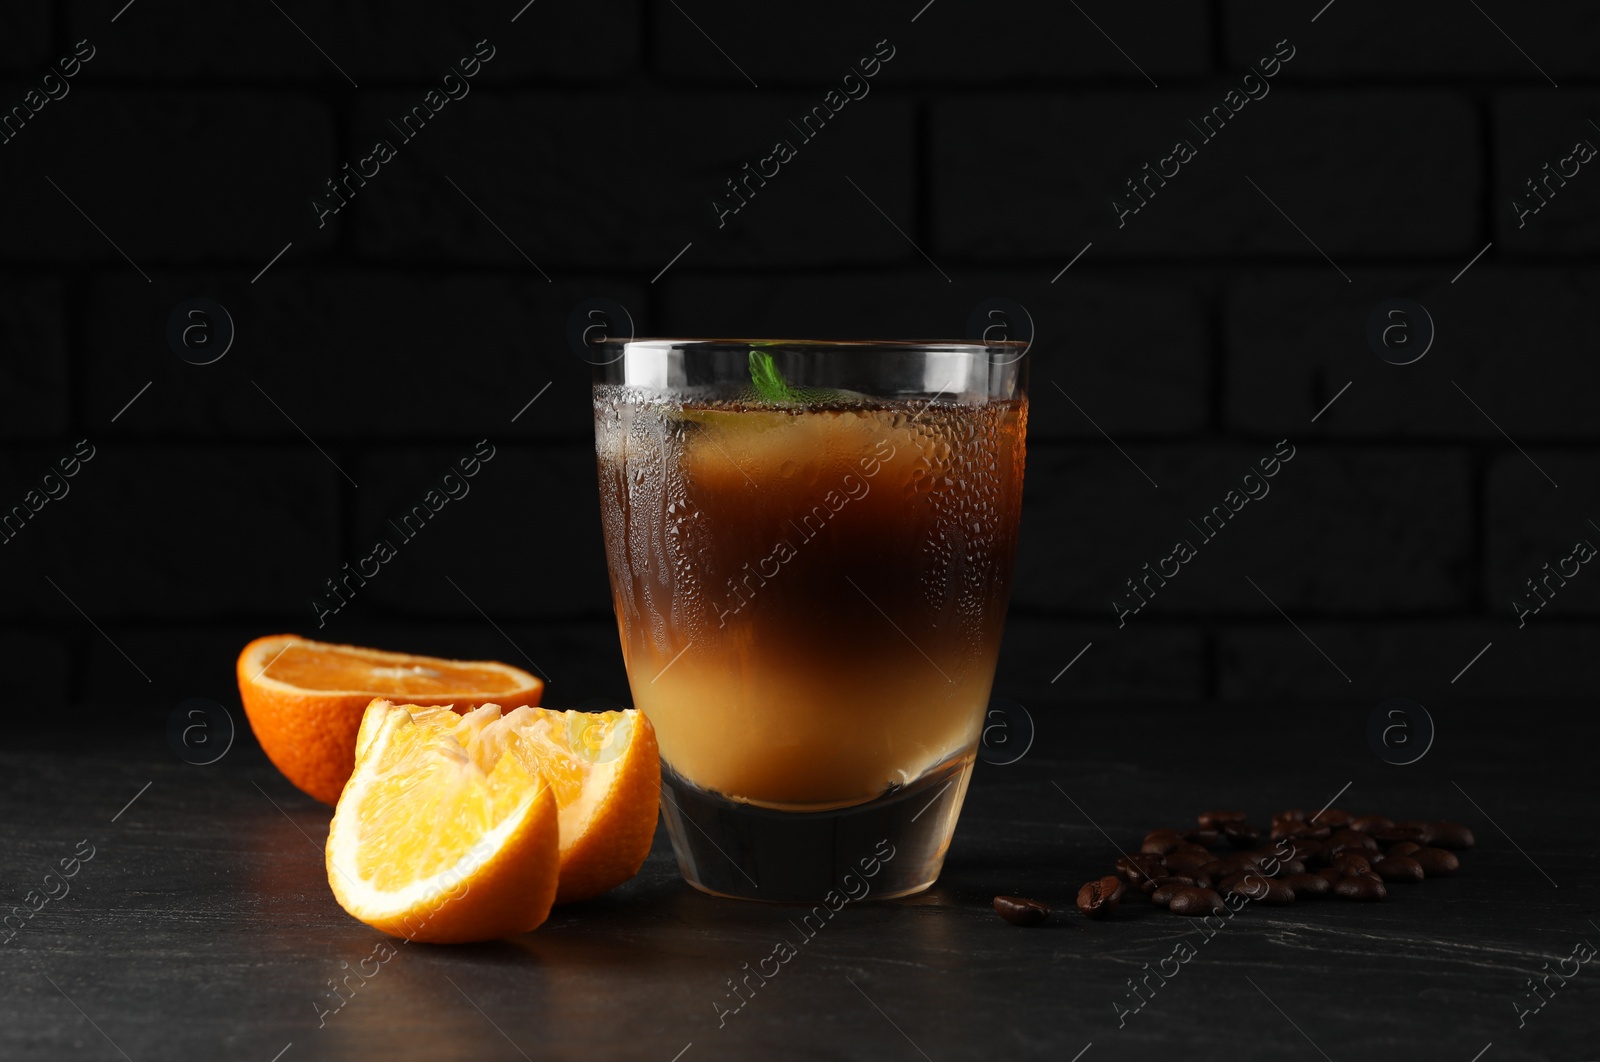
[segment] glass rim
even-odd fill
[[[1000,351],[1007,352],[1026,351],[1030,343],[1018,340],[1005,340],[988,342],[944,339],[863,339],[654,337],[638,337],[611,341],[625,353],[636,349],[642,352],[705,348],[770,347],[816,349],[856,349],[907,350],[983,354]]]
[[[670,389],[751,384],[760,356],[796,387],[836,388],[864,393],[926,391],[980,395],[1007,393],[1024,388],[1030,343],[1017,341],[854,339],[759,340],[649,337],[624,339],[618,338],[587,347],[596,387],[620,385]]]

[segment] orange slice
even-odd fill
[[[556,904],[594,897],[634,877],[650,851],[657,819],[660,787],[660,760],[653,727],[641,712],[634,710],[594,713],[521,707],[501,715],[496,705],[487,705],[462,717],[447,710],[412,709],[415,725],[452,738],[476,757],[483,745],[503,746],[514,731],[517,754],[526,758],[528,771],[540,773],[550,783],[560,810],[560,876]],[[369,709],[357,739],[358,756],[372,742],[384,716]]]
[[[326,846],[327,875],[336,899],[354,918],[392,935],[425,942],[456,943],[489,940],[532,930],[546,920],[556,892],[560,861],[559,814],[553,787],[528,766],[536,760],[508,719],[501,719],[497,705],[480,708],[461,718],[447,708],[397,707],[382,699],[373,701],[363,720],[363,753],[336,807]],[[412,712],[455,719],[466,742],[456,740],[457,726],[417,725]]]
[[[463,710],[490,701],[505,705],[538,705],[544,682],[525,671],[494,661],[459,661],[311,641],[292,634],[258,638],[243,649],[235,668],[244,709],[258,741],[275,766],[299,788],[324,803],[335,804],[354,766],[356,735],[368,704],[377,696],[425,706],[451,706]]]

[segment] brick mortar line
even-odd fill
[[[384,78],[366,74],[359,93],[337,77],[316,76],[299,79],[209,74],[190,78],[110,73],[85,83],[86,87],[184,92],[283,94],[319,95],[322,89],[334,89],[345,105],[360,106],[369,93],[408,93],[438,86],[426,73]],[[909,100],[929,94],[945,97],[1011,95],[1023,97],[1057,95],[1066,98],[1086,92],[1124,93],[1130,98],[1147,98],[1152,90],[1142,78],[1112,74],[1071,77],[1039,75],[990,80],[918,80],[907,74],[908,80],[874,87],[873,93]],[[1505,72],[1478,74],[1456,72],[1434,77],[1364,73],[1299,73],[1281,86],[1311,95],[1379,90],[1388,92],[1493,95],[1498,93],[1550,91],[1546,81]],[[595,89],[595,95],[637,96],[640,90],[670,90],[681,96],[716,95],[747,101],[754,99],[747,83],[740,80],[715,81],[686,75],[662,75],[640,66],[601,77],[533,76],[484,81],[474,89],[491,94]],[[1164,73],[1161,92],[1210,92],[1227,83],[1251,59],[1244,59],[1202,73]],[[812,79],[768,74],[762,86],[776,94],[805,95],[829,84],[826,70]],[[1600,90],[1600,74],[1572,69],[1562,76],[1562,90]],[[0,71],[0,85],[26,82],[37,73],[30,67]],[[38,65],[47,66],[52,58],[47,54]]]
[[[1157,270],[1170,274],[1155,278],[1162,286],[1201,295],[1195,288],[1212,283],[1227,288],[1287,269],[1315,272],[1322,260],[1312,257],[1268,257],[1197,254],[1193,257],[1105,257],[1092,266],[1076,265],[1062,290],[1086,276],[1106,281],[1128,273]],[[526,269],[476,256],[398,262],[394,258],[349,251],[350,257],[331,257],[325,252],[309,251],[298,268],[316,271],[300,274],[321,280],[353,278],[376,285],[386,280],[455,279],[479,276],[510,279],[526,276]],[[911,257],[871,262],[846,259],[822,259],[779,269],[765,269],[756,264],[703,265],[696,268],[677,267],[658,287],[690,280],[709,281],[736,279],[805,280],[828,279],[842,274],[916,280]],[[1495,240],[1497,263],[1477,263],[1472,272],[1554,270],[1600,276],[1592,250],[1520,252]],[[66,272],[93,273],[73,281],[88,284],[122,276],[107,257],[0,260],[0,277],[67,281]],[[1049,296],[1048,286],[1038,283],[1036,274],[1059,264],[1058,254],[1046,252],[1030,257],[964,258],[944,252],[938,260],[970,275],[957,278],[957,283],[975,282],[970,274],[982,274],[986,282],[996,274],[1013,274],[1028,287]],[[610,282],[635,287],[649,287],[641,278],[652,264],[648,261],[603,263],[549,259],[548,264],[564,274],[556,283],[567,287]],[[1438,279],[1440,288],[1448,288],[1447,276],[1477,247],[1419,257],[1373,259],[1345,256],[1341,260],[1369,274],[1446,274]],[[147,267],[164,274],[214,274],[227,270],[242,280],[261,269],[259,260],[175,259],[141,258]],[[1219,262],[1248,276],[1219,279],[1207,271]]]

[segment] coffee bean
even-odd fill
[[[1288,854],[1288,847],[1285,843],[1282,849],[1277,845],[1257,849],[1253,854],[1258,857],[1256,864],[1269,876],[1279,876],[1282,872],[1282,866],[1293,857]]]
[[[1215,891],[1224,896],[1231,895],[1254,898],[1262,892],[1268,879],[1258,870],[1252,869],[1233,874],[1216,883]]]
[[[1085,883],[1080,889],[1076,898],[1076,906],[1086,917],[1097,919],[1111,914],[1116,910],[1123,893],[1123,883],[1113,876],[1107,876]]]
[[[1412,855],[1423,847],[1422,845],[1412,842],[1407,841],[1396,844],[1392,846],[1387,850],[1386,857],[1401,856]]]
[[[1194,878],[1186,875],[1164,875],[1156,877],[1149,878],[1139,884],[1139,889],[1147,895],[1153,895],[1155,891],[1164,886],[1173,884],[1194,887],[1197,883]]]
[[[1358,856],[1367,859],[1369,863],[1380,856],[1379,849],[1357,846],[1338,846],[1325,852],[1326,860],[1329,864],[1337,864],[1340,858],[1347,856]]]
[[[1244,822],[1246,817],[1243,812],[1233,811],[1213,811],[1200,814],[1197,819],[1199,826],[1203,829],[1214,829],[1219,830],[1224,824],[1232,822]]]
[[[1450,875],[1460,868],[1460,860],[1451,852],[1441,848],[1429,847],[1420,849],[1410,854],[1410,858],[1419,864],[1428,878]]]
[[[1272,840],[1295,838],[1302,838],[1320,840],[1328,838],[1332,832],[1331,828],[1325,825],[1315,825],[1304,822],[1286,822],[1273,826],[1271,833]]]
[[[1258,866],[1266,857],[1255,851],[1236,851],[1220,857],[1203,866],[1201,870],[1215,878],[1234,872]]]
[[[1325,842],[1309,838],[1295,838],[1289,840],[1286,850],[1292,852],[1291,858],[1306,860],[1313,858],[1325,847]]]
[[[1235,877],[1226,889],[1227,893],[1254,901],[1272,904],[1280,904],[1292,902],[1294,898],[1294,892],[1281,881],[1263,876],[1259,871],[1248,871]]]
[[[1363,902],[1380,900],[1386,897],[1387,891],[1383,883],[1379,878],[1370,875],[1363,874],[1344,877],[1333,884],[1332,892],[1341,898]]]
[[[1301,899],[1326,895],[1332,887],[1330,882],[1319,874],[1305,873],[1291,875],[1282,879],[1283,884],[1292,889],[1297,899]]]
[[[1463,824],[1451,821],[1439,821],[1431,824],[1434,834],[1432,845],[1446,849],[1459,850],[1472,848],[1475,844],[1475,839],[1471,830]]]
[[[1278,877],[1305,873],[1307,869],[1305,862],[1298,859],[1289,859],[1279,861]]]
[[[1325,825],[1335,830],[1346,826],[1352,821],[1352,817],[1348,812],[1338,809],[1329,808],[1324,810],[1315,816],[1312,821],[1316,824]]]
[[[1270,905],[1281,905],[1294,902],[1296,898],[1296,893],[1285,881],[1277,879],[1268,879],[1265,894],[1253,897],[1254,901]]]
[[[1385,882],[1398,883],[1414,883],[1424,881],[1425,873],[1421,864],[1407,856],[1395,856],[1379,860],[1373,867],[1373,871]]]
[[[1384,829],[1394,826],[1393,821],[1381,815],[1365,815],[1353,819],[1350,824],[1350,828],[1358,832],[1364,833],[1376,829]]]
[[[1432,823],[1421,820],[1404,820],[1396,823],[1396,828],[1421,831],[1416,840],[1424,846],[1432,844],[1435,834]]]
[[[1206,847],[1212,847],[1218,844],[1221,839],[1220,831],[1213,828],[1206,828],[1191,831],[1183,835],[1186,841]]]
[[[1040,901],[1019,897],[1002,895],[994,897],[993,906],[996,913],[1006,921],[1016,926],[1035,926],[1047,920],[1051,912],[1050,907]]]
[[[1251,848],[1259,842],[1260,832],[1258,828],[1244,821],[1224,823],[1221,829],[1223,834],[1234,847],[1240,849]]]
[[[1175,882],[1158,887],[1151,895],[1151,900],[1159,906],[1168,907],[1173,896],[1179,891],[1188,888],[1196,887]]]
[[[1189,916],[1199,916],[1223,913],[1226,909],[1219,895],[1214,890],[1197,888],[1179,888],[1170,897],[1168,905],[1169,909],[1177,914]]]
[[[1370,873],[1372,869],[1371,863],[1365,856],[1356,854],[1352,852],[1345,852],[1336,857],[1332,866],[1346,876],[1358,873]]]
[[[1290,821],[1301,822],[1305,821],[1306,816],[1304,810],[1299,808],[1291,808],[1274,814],[1272,817],[1274,821]]]
[[[1185,843],[1182,834],[1175,830],[1167,829],[1157,829],[1149,832],[1142,841],[1141,852],[1145,854],[1165,855]]]
[[[1176,852],[1166,856],[1166,865],[1169,870],[1176,872],[1200,868],[1212,862],[1213,858],[1210,853],[1203,851],[1197,852]]]
[[[1379,847],[1378,842],[1372,837],[1363,832],[1352,829],[1345,829],[1331,833],[1328,839],[1329,845],[1359,846],[1376,852]]]
[[[1151,854],[1144,854],[1135,856],[1126,855],[1119,857],[1115,865],[1116,874],[1129,884],[1137,884],[1146,878],[1164,873],[1166,868],[1163,857]]]
[[[1315,875],[1328,883],[1330,887],[1347,876],[1342,868],[1335,866],[1330,866],[1314,872]]]
[[[1401,825],[1397,825],[1385,828],[1374,828],[1366,835],[1382,844],[1394,844],[1406,842],[1423,842],[1431,836],[1431,832],[1421,827]]]
[[[1258,871],[1251,870],[1249,871],[1235,871],[1215,881],[1212,889],[1222,895],[1234,894],[1238,888],[1247,878],[1254,879],[1262,878]]]

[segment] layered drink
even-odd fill
[[[596,430],[601,504],[616,613],[634,701],[655,725],[663,760],[664,810],[675,841],[687,877],[710,892],[809,900],[822,879],[788,890],[803,864],[850,837],[870,854],[878,832],[905,834],[912,817],[924,818],[928,842],[898,856],[908,892],[926,885],[937,872],[965,787],[991,689],[1011,578],[1022,492],[1026,400],[882,399],[826,391],[781,404],[745,397],[676,400],[622,384],[595,388]],[[721,841],[702,859],[691,851],[701,835]]]

